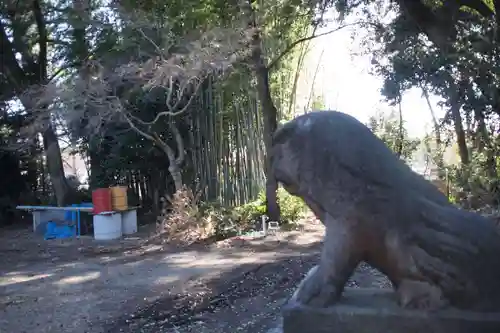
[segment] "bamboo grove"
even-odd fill
[[[238,206],[255,199],[262,190],[265,181],[264,166],[265,149],[262,140],[263,133],[262,116],[258,100],[248,73],[241,73],[232,77],[225,82],[218,82],[210,76],[183,116],[176,119],[182,134],[183,143],[188,154],[182,168],[183,183],[194,191],[201,191],[202,199],[211,202],[218,202],[225,206]],[[121,149],[117,141],[124,143],[123,138],[105,140],[100,144],[99,153],[93,155],[95,160],[102,156],[100,165],[94,165],[95,186],[105,186],[118,183],[128,186],[134,194],[146,204],[156,205],[161,195],[173,193],[173,185],[167,170],[168,162],[164,156],[156,150],[148,149],[149,143],[137,137],[128,140],[142,142],[139,150],[131,153],[129,149]],[[298,68],[294,70],[277,71],[275,75],[277,91],[275,100],[279,108],[282,119],[291,117],[286,99],[291,90],[284,85],[288,82],[292,82]],[[150,152],[145,156],[138,156],[145,152]]]
[[[144,37],[144,33],[174,42],[193,35],[201,27],[227,27],[234,23],[239,5],[218,1],[171,1],[167,5],[161,1],[122,3],[120,9],[104,1],[36,1],[37,6],[8,1],[1,6],[1,29],[9,40],[2,51],[4,59],[16,53],[28,60],[2,64],[17,77],[9,77],[2,70],[0,117],[0,151],[2,160],[12,160],[15,167],[4,171],[19,178],[19,190],[2,193],[2,207],[13,207],[17,201],[28,204],[55,203],[58,194],[51,190],[55,178],[61,184],[62,164],[66,168],[73,152],[84,157],[89,181],[89,189],[116,184],[126,185],[141,206],[158,209],[162,197],[173,193],[174,187],[168,170],[169,162],[164,153],[151,142],[115,120],[98,124],[100,133],[86,132],[83,127],[95,126],[87,115],[93,112],[90,108],[82,112],[83,117],[75,117],[79,111],[61,96],[52,96],[52,100],[44,102],[45,119],[37,119],[25,96],[30,87],[43,84],[55,77],[58,83],[92,75],[81,65],[90,59],[108,67],[122,65],[131,59],[141,62],[147,49],[155,51]],[[255,87],[255,78],[244,64],[240,64],[242,69],[221,77],[208,77],[185,113],[173,119],[181,135],[186,157],[181,166],[183,184],[201,192],[203,200],[219,202],[226,206],[241,205],[253,199],[262,191],[265,180],[264,170],[263,117]],[[259,2],[256,9],[265,32],[263,36],[265,52],[268,61],[284,50],[290,43],[311,33],[311,14],[290,12],[294,2]],[[298,78],[307,48],[302,46],[283,58],[270,74],[271,92],[281,119],[293,117]],[[34,128],[43,121],[58,139],[60,148],[49,150],[45,147],[47,131]],[[155,132],[167,141],[173,140],[166,120],[155,125]],[[157,109],[138,105],[144,119],[153,117]],[[78,191],[68,200],[76,202],[89,199],[87,191]],[[22,47],[17,38],[27,29],[34,31],[22,40],[33,49]],[[138,13],[143,13],[149,19],[130,23]],[[45,78],[38,78],[39,67],[45,72]],[[69,114],[77,120],[72,122],[66,119]],[[21,82],[22,86],[16,87],[12,82]],[[27,133],[24,129],[32,127],[34,131]],[[62,173],[64,183],[71,183]],[[138,23],[142,28],[141,33],[137,32]],[[285,10],[293,15],[282,15]]]

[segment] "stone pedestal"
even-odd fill
[[[500,313],[479,313],[449,309],[436,312],[429,312],[401,309],[397,304],[393,290],[367,289],[354,289],[346,288],[342,298],[336,305],[329,308],[313,308],[299,304],[293,296],[283,309],[283,333],[471,333],[475,332],[488,333],[500,333]]]

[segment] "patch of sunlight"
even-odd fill
[[[77,268],[82,266],[84,264],[81,262],[70,262],[66,263],[60,264],[57,266],[60,268]]]
[[[7,286],[18,283],[30,282],[31,281],[47,278],[53,275],[51,274],[45,274],[29,275],[21,273],[12,272],[5,274],[5,277],[0,277],[0,286],[4,287]]]
[[[85,274],[84,274],[67,277],[63,278],[56,282],[55,283],[55,284],[60,285],[71,285],[83,283],[98,279],[102,273],[98,272],[89,272]]]
[[[187,251],[185,252],[178,253],[172,254],[170,254],[164,257],[164,261],[165,260],[172,263],[179,264],[191,262],[197,259],[197,253],[193,251]]]
[[[264,263],[272,261],[274,255],[262,255],[258,257],[254,257],[247,255],[234,255],[228,258],[219,258],[221,257],[213,258],[207,258],[202,261],[191,262],[183,265],[179,265],[179,267],[186,268],[202,268],[209,269],[207,268],[220,269],[230,267],[237,265],[245,264],[252,263],[250,264],[259,263]]]
[[[59,265],[60,267],[69,268],[75,268],[79,265],[81,264],[77,262],[70,262],[68,263],[64,263]]]
[[[180,276],[172,274],[173,275],[158,277],[159,278],[155,279],[154,284],[159,285],[167,284],[172,283],[179,280]]]
[[[132,268],[137,267],[141,265],[143,265],[149,261],[147,258],[142,258],[138,260],[136,260],[122,264],[120,265],[123,267]]]

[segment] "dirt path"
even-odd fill
[[[213,281],[212,286],[218,285],[219,278],[229,281],[269,262],[278,262],[308,252],[310,248],[317,248],[322,235],[322,230],[317,229],[305,232],[293,232],[281,235],[279,242],[270,240],[251,242],[242,247],[188,251],[177,253],[144,253],[144,251],[130,251],[120,254],[108,255],[69,257],[62,259],[63,253],[50,253],[33,260],[19,256],[19,263],[15,257],[15,252],[5,249],[0,255],[5,256],[0,267],[0,326],[4,332],[37,332],[44,333],[55,332],[92,333],[120,331],[133,326],[123,320],[143,309],[154,309],[156,304],[163,304],[165,309],[171,309],[175,303],[168,300],[187,299],[192,288],[202,288],[202,284],[197,285],[194,281]],[[227,288],[222,282],[219,288]]]
[[[280,333],[280,309],[292,293],[303,276],[315,263],[318,258],[318,254],[309,254],[298,257],[279,260],[275,262],[262,265],[255,265],[254,269],[240,279],[226,284],[220,282],[225,278],[219,277],[216,283],[201,283],[192,287],[176,298],[161,299],[147,308],[140,311],[134,316],[112,328],[109,332],[174,333],[231,333],[236,332],[259,333]],[[363,264],[358,269],[349,282],[349,287],[370,287],[389,288],[390,284],[382,275]],[[206,298],[209,289],[214,287],[217,291]]]
[[[260,333],[278,333],[280,309],[307,271],[317,262],[323,233],[321,225],[311,223],[305,231],[282,233],[277,237],[264,240],[255,240],[227,248],[206,248],[175,253],[168,249],[141,248],[122,251],[115,250],[103,254],[99,246],[83,244],[23,241],[20,235],[9,235],[0,241],[0,332],[75,333],[129,332],[162,333],[233,333],[237,332]],[[390,287],[389,283],[381,274],[362,264],[348,283],[354,287]],[[127,240],[117,248],[130,246],[135,247],[136,241]],[[107,250],[113,247],[108,244]]]
[[[306,272],[318,262],[321,246],[316,243],[302,246],[301,250],[284,253],[282,249],[277,251],[282,254],[271,262],[236,266],[235,270],[223,272],[209,279],[203,278],[192,281],[186,285],[183,292],[169,297],[161,298],[137,312],[134,316],[126,318],[110,329],[110,332],[173,333],[230,333],[237,332],[260,333],[280,333],[280,309],[294,290]],[[390,288],[390,282],[380,273],[362,263],[348,283],[349,287],[367,287]]]

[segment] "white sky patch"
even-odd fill
[[[314,86],[314,94],[323,96],[326,108],[347,113],[366,123],[369,117],[380,111],[388,112],[392,108],[384,101],[380,91],[383,83],[382,79],[369,73],[371,65],[369,56],[353,56],[353,53],[358,54],[362,51],[358,42],[353,42],[351,36],[352,32],[362,28],[354,26],[313,40],[310,51],[306,57],[304,67],[300,77],[297,95],[297,110],[300,114],[309,99],[311,86]],[[426,101],[419,89],[413,89],[403,94],[402,105],[403,116],[410,136],[421,137],[430,132],[432,117]],[[436,104],[440,99],[436,96],[431,95],[430,100],[437,117],[442,117],[445,111]],[[339,23],[332,22],[320,31],[327,31],[335,29]],[[319,65],[319,71],[315,71]]]

